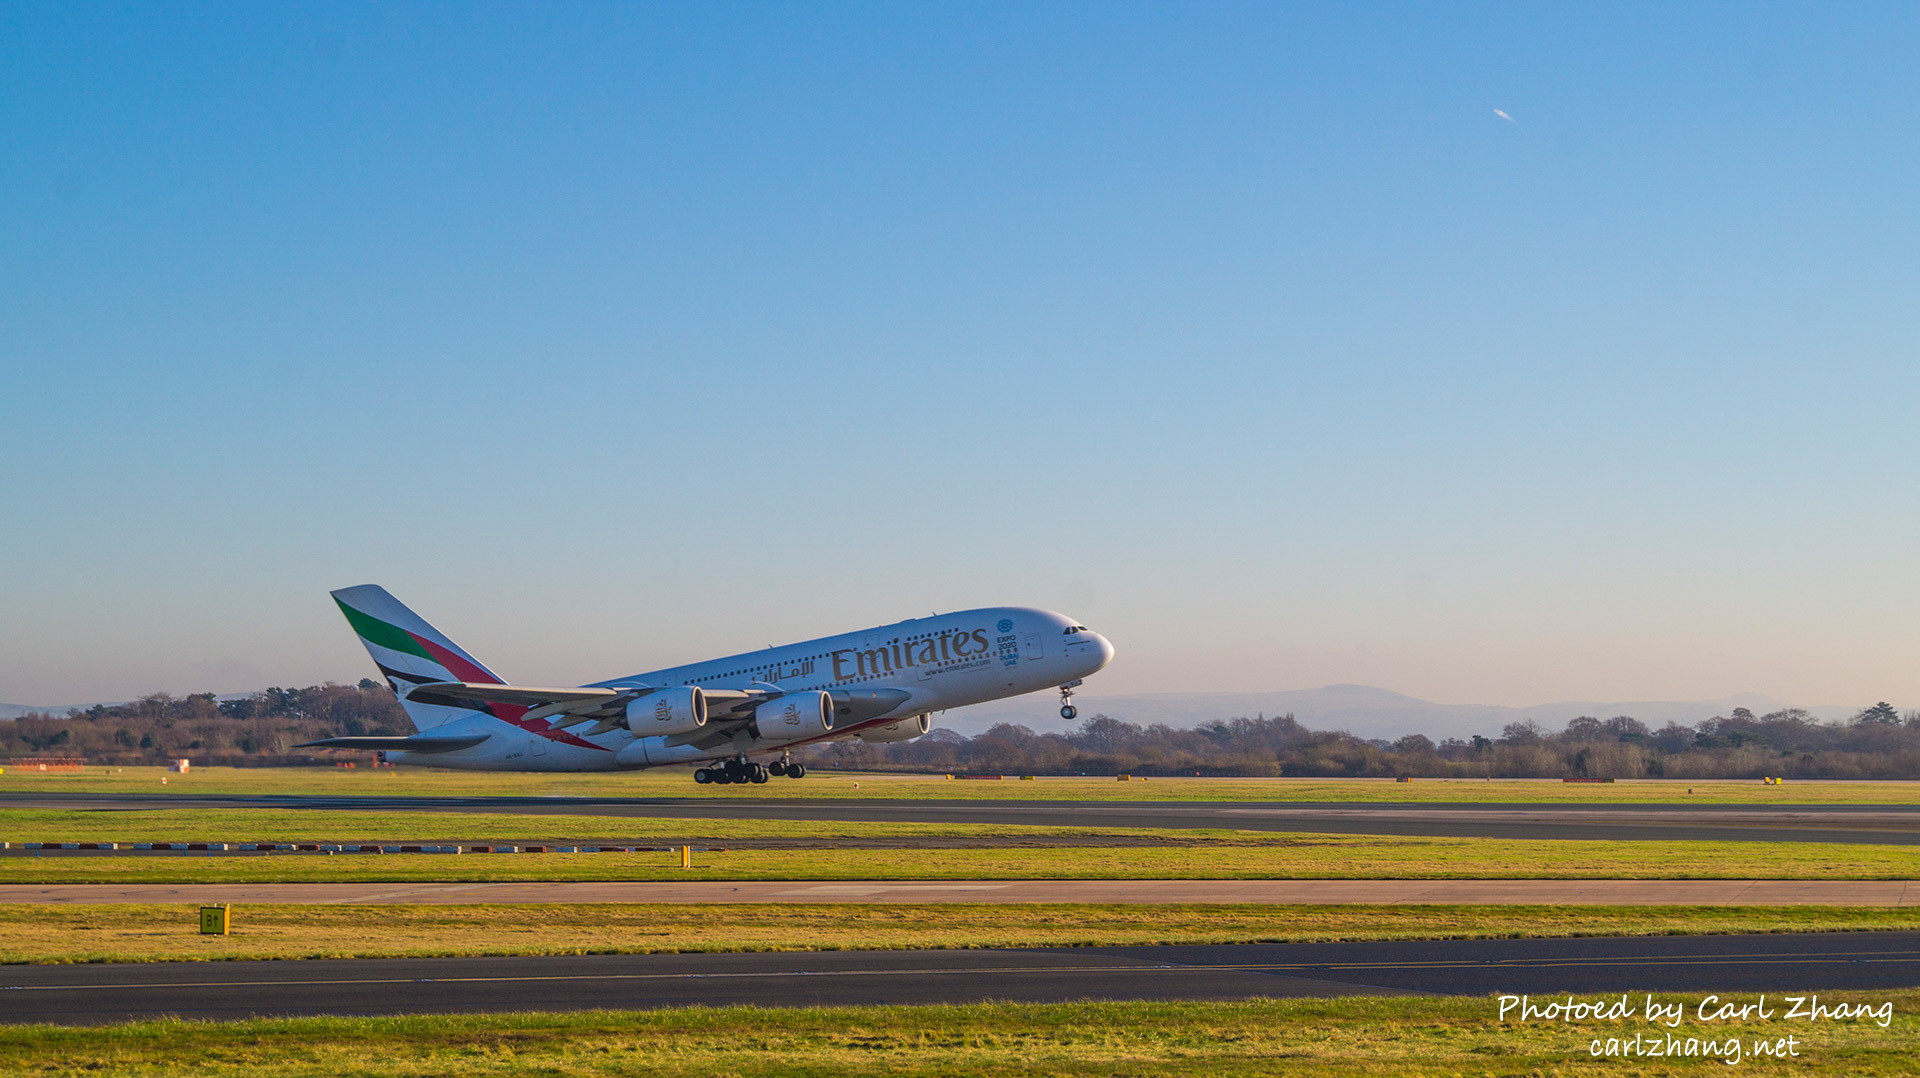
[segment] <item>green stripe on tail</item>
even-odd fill
[[[439,663],[412,635],[397,627],[381,621],[354,609],[336,598],[336,603],[356,633],[365,641],[389,650],[413,655]]]

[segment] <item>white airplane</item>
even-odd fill
[[[806,769],[789,756],[795,747],[852,736],[875,743],[912,739],[930,730],[930,713],[1058,687],[1063,718],[1074,719],[1073,688],[1108,664],[1115,652],[1108,640],[1056,612],[1020,607],[991,608],[940,615],[571,688],[510,686],[379,586],[364,585],[331,592],[418,731],[405,737],[333,737],[297,746],[379,750],[391,762],[457,769],[523,771],[597,771],[707,762],[693,776],[698,783],[767,782],[769,774],[801,778]],[[779,753],[769,766],[749,758]]]

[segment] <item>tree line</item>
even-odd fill
[[[1416,733],[1392,741],[1306,728],[1292,716],[1232,718],[1181,730],[1158,724],[1144,727],[1098,714],[1068,733],[1040,733],[1018,724],[999,724],[972,738],[938,729],[914,741],[883,744],[838,741],[809,750],[809,763],[830,767],[914,771],[1060,775],[1064,774],[1209,775],[1333,777],[1672,778],[1920,778],[1920,713],[1902,713],[1883,701],[1840,723],[1820,722],[1799,708],[1757,716],[1744,708],[1688,726],[1670,722],[1657,730],[1630,716],[1576,718],[1551,733],[1533,719],[1507,724],[1500,737],[1434,740]]]
[[[0,756],[15,759],[34,757],[78,757],[98,764],[138,764],[183,757],[207,764],[274,765],[300,763],[330,754],[292,750],[294,744],[335,735],[405,735],[413,730],[392,691],[368,678],[353,686],[327,684],[302,688],[275,688],[236,699],[218,700],[212,692],[175,697],[159,692],[128,703],[69,710],[64,716],[36,712],[0,724]]]
[[[1630,716],[1576,718],[1554,732],[1529,719],[1506,725],[1500,737],[1364,739],[1347,732],[1309,729],[1290,715],[1217,720],[1191,729],[1138,725],[1098,714],[1066,733],[1039,733],[1019,724],[999,724],[971,738],[941,728],[913,741],[879,744],[850,740],[809,747],[800,754],[809,765],[850,769],[1017,774],[1584,778],[1843,778],[1920,779],[1920,712],[1902,713],[1883,701],[1842,722],[1821,722],[1798,708],[1756,716],[1745,708],[1689,726],[1671,722],[1656,730]],[[99,764],[151,763],[183,756],[204,764],[276,765],[340,758],[334,753],[291,749],[297,743],[338,735],[405,735],[413,730],[398,702],[386,686],[365,678],[357,684],[279,688],[224,701],[209,693],[177,697],[157,693],[129,703],[70,710],[64,717],[40,712],[0,723],[0,758],[77,757]]]

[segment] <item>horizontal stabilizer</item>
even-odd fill
[[[432,736],[428,735],[394,736],[348,736],[328,738],[293,746],[297,748],[316,747],[384,751],[402,751],[420,753],[435,753],[453,751],[477,745],[489,739],[489,734]]]

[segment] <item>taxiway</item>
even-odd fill
[[[948,1003],[993,1000],[1044,1002],[1090,999],[1230,999],[1351,995],[1833,990],[1887,989],[1920,986],[1920,932],[1394,942],[997,950],[634,955],[16,966],[0,968],[1,1021],[97,1024],[158,1015],[220,1020],[265,1015],[441,1013],[749,1004],[775,1006]]]

